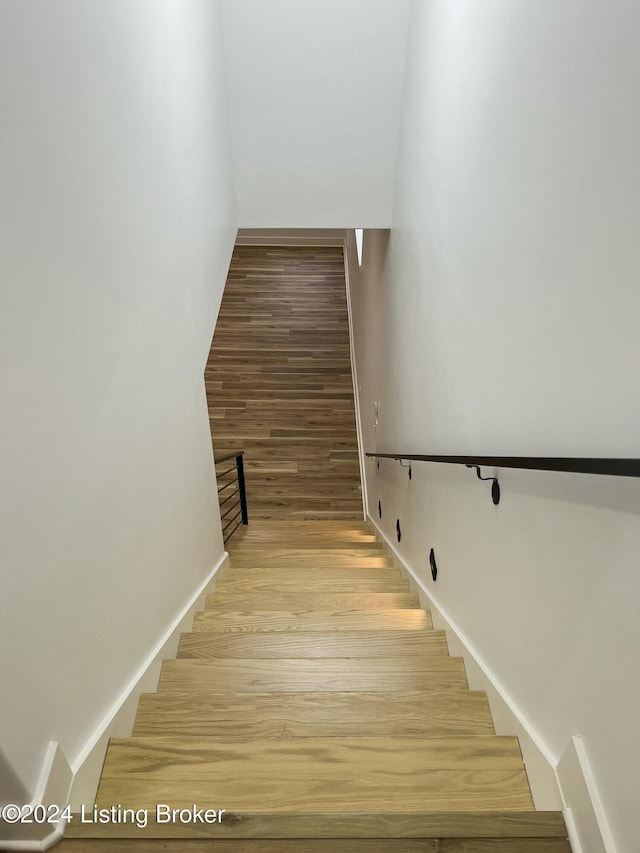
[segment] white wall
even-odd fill
[[[640,396],[638,392],[640,286],[639,207],[640,192],[639,7],[629,2],[583,3],[437,0],[412,6],[393,229],[387,245],[383,233],[365,232],[364,276],[351,282],[365,449],[394,452],[640,456]],[[432,465],[414,466],[412,482],[396,463],[367,466],[368,508],[377,519],[377,499],[383,504],[382,530],[393,540],[398,516],[404,531],[399,549],[555,765],[574,735],[581,735],[593,773],[611,833],[608,850],[635,851],[639,830],[635,779],[640,752],[638,664],[640,579],[640,483],[620,479],[502,470],[502,504],[494,508],[487,487],[466,469]],[[441,573],[433,584],[426,557],[434,546]],[[373,427],[373,400],[380,400],[379,427]]]
[[[409,0],[223,0],[231,124],[241,227],[385,227],[390,225]]]
[[[208,0],[109,0],[14,0],[2,3],[0,26],[0,100],[2,107],[0,306],[0,370],[2,374],[1,517],[0,677],[2,749],[27,790],[33,791],[49,739],[58,742],[72,766],[92,740],[103,717],[223,553],[212,462],[203,373],[236,229],[219,4]]]
[[[618,0],[605,7],[597,0],[576,4],[551,0],[491,0],[473,5],[456,1],[413,3],[395,213],[394,266],[403,269],[403,298],[396,301],[394,324],[403,331],[393,368],[399,379],[413,367],[411,339],[420,333],[425,357],[421,383],[399,411],[407,444],[423,440],[420,392],[430,391],[429,435],[444,454],[461,448],[480,453],[563,455],[638,455],[640,400],[637,390],[640,247],[640,173],[637,156],[640,140],[639,4]]]

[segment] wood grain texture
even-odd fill
[[[362,548],[368,549],[373,546],[379,549],[383,546],[378,543],[369,523],[364,521],[352,520],[348,522],[331,520],[313,521],[285,520],[287,521],[252,519],[250,528],[242,528],[234,538],[232,550],[234,555],[257,550],[262,552],[277,549],[315,550],[344,549],[352,550]]]
[[[133,734],[138,736],[173,735],[188,735],[209,737],[254,738],[354,736],[409,736],[432,737],[490,735],[495,732],[486,696],[483,692],[426,694],[416,691],[372,693],[364,692],[342,692],[274,693],[230,696],[223,694],[144,694],[140,700]]]
[[[306,591],[272,593],[267,597],[248,594],[243,595],[221,589],[216,594],[206,596],[206,610],[201,614],[197,614],[194,623],[206,620],[207,614],[219,611],[225,612],[242,610],[249,611],[259,610],[265,612],[270,610],[302,613],[306,611],[324,612],[328,615],[332,614],[345,620],[349,614],[357,618],[360,612],[363,616],[376,611],[387,610],[396,611],[396,623],[408,624],[412,618],[418,621],[418,617],[405,616],[404,610],[419,609],[419,599],[417,595],[409,592],[378,592],[354,591],[345,593],[325,592],[317,592],[309,585]],[[387,621],[391,625],[393,615],[388,613],[388,619],[380,623],[382,630]]]
[[[346,631],[334,634],[325,632],[310,632],[294,634],[212,634],[201,632],[185,633],[181,635],[177,657],[206,659],[244,657],[253,658],[346,658],[410,656],[415,659],[424,656],[448,657],[448,649],[445,634],[441,631]]]
[[[270,567],[281,569],[288,567],[309,569],[318,567],[336,569],[343,567],[351,569],[360,568],[378,568],[393,567],[393,561],[384,553],[368,548],[357,549],[275,549],[252,549],[234,550],[230,562],[232,567],[265,568]]]
[[[511,850],[517,853],[567,853],[561,815],[535,814],[517,738],[496,737],[485,693],[469,691],[462,659],[449,657],[444,633],[433,630],[431,619],[409,592],[373,592],[367,590],[394,587],[401,576],[384,551],[371,547],[367,527],[358,522],[261,522],[242,531],[231,545],[231,567],[218,579],[190,633],[182,634],[177,659],[163,662],[157,693],[140,698],[133,736],[110,741],[96,802],[152,810],[158,801],[174,808],[224,808],[224,823],[213,826],[149,825],[144,832],[120,825],[110,826],[110,838],[135,836],[140,845],[161,838],[205,840],[212,850],[223,843],[238,851],[286,850],[283,841],[295,839],[295,849],[321,852],[326,841],[332,850],[376,851],[367,843],[382,840],[381,850],[463,853]],[[90,831],[75,827],[71,831],[86,836]]]
[[[559,838],[535,839],[506,839],[502,838],[492,839],[481,838],[471,839],[440,839],[437,849],[439,853],[571,853],[571,847],[566,837]]]
[[[418,840],[401,840],[393,841],[377,839],[287,839],[197,840],[179,841],[179,853],[343,853],[395,853],[438,853],[437,842],[422,839]],[[117,853],[163,853],[177,850],[176,841],[141,839],[117,839]],[[78,838],[66,840],[55,849],[60,853],[111,853],[115,840],[111,837],[107,839],[86,839]]]
[[[144,829],[137,830],[130,825],[96,825],[92,830],[75,820],[68,829],[68,835],[78,837],[91,833],[119,839],[129,837],[196,839],[241,839],[267,840],[272,839],[321,840],[370,838],[381,839],[386,843],[395,839],[429,839],[474,840],[482,838],[492,842],[499,839],[506,844],[510,839],[527,840],[538,843],[545,839],[553,840],[567,837],[562,814],[558,812],[538,812],[529,811],[419,812],[310,813],[284,814],[226,812],[221,823],[211,826],[186,828],[178,825],[159,825],[152,819]]]
[[[216,584],[226,580],[237,582],[265,580],[286,583],[294,582],[303,580],[308,583],[312,579],[314,586],[318,583],[344,583],[350,580],[361,582],[368,580],[379,582],[383,581],[407,584],[406,580],[397,568],[389,566],[371,568],[366,566],[346,567],[338,567],[329,565],[325,567],[319,567],[297,564],[282,566],[257,567],[253,566],[229,566],[216,580]]]
[[[310,577],[303,574],[291,574],[271,579],[267,572],[261,576],[237,577],[229,573],[220,580],[216,580],[214,594],[221,596],[225,594],[248,595],[255,595],[257,600],[273,595],[295,595],[310,590]],[[351,575],[346,578],[324,577],[320,573],[312,579],[314,593],[339,594],[345,592],[379,593],[390,592],[409,593],[408,581],[401,579],[399,575],[380,575],[375,578],[365,575],[355,576]]]
[[[161,801],[182,809],[196,803],[232,811],[311,812],[391,811],[444,810],[481,810],[521,810],[533,807],[516,738],[492,737],[454,738],[304,738],[269,740],[235,741],[182,737],[132,738],[112,739],[104,766],[97,803],[110,806],[118,796],[131,807],[148,808]]]
[[[183,692],[192,690],[198,692],[266,692],[334,691],[455,690],[464,691],[468,689],[462,658],[423,658],[389,657],[340,659],[265,658],[259,659],[238,658],[207,660],[167,660],[163,662],[158,685],[158,692]]]
[[[333,247],[269,247],[235,246],[205,373],[212,438],[216,457],[243,448],[249,513],[252,519],[362,518],[363,512],[356,436],[343,251]]]
[[[111,836],[103,839],[86,839],[78,838],[66,840],[55,850],[61,853],[110,853],[116,843],[118,853],[163,853],[169,851],[180,853],[572,853],[567,838],[493,838],[402,839],[384,838],[270,839],[236,839],[186,840],[175,837],[169,841],[147,839],[115,838]]]
[[[348,601],[341,601],[334,611],[328,605],[325,610],[304,610],[305,604],[297,598],[289,604],[302,604],[302,610],[251,610],[251,600],[246,602],[247,610],[228,610],[224,608],[208,608],[194,617],[193,631],[220,632],[286,632],[372,630],[387,631],[432,629],[431,615],[417,608],[417,600],[409,610],[408,603],[402,601],[395,607],[391,599],[404,599],[404,596],[381,595],[352,597],[356,606],[366,606],[367,600],[375,597],[377,610],[348,610]],[[243,605],[241,601],[229,602],[235,606]],[[311,601],[310,606],[321,603]],[[261,607],[268,603],[260,602]]]
[[[572,853],[567,839],[445,839],[369,839],[347,838],[315,839],[297,839],[187,840],[181,840],[178,849],[175,839],[171,841],[156,839],[121,839],[117,841],[117,853],[164,853],[177,850],[181,853]],[[111,837],[107,839],[94,839],[74,838],[63,841],[56,849],[56,853],[111,853],[115,840]]]

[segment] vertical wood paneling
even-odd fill
[[[363,518],[351,367],[343,251],[335,247],[310,247],[236,246],[233,256],[205,374],[212,438],[217,457],[240,448],[245,450],[245,466],[250,518],[281,519]]]

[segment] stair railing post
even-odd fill
[[[239,453],[236,457],[237,477],[238,477],[239,493],[242,522],[243,526],[248,524],[248,515],[246,495],[244,474],[243,455]]]

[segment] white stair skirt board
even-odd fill
[[[564,807],[555,772],[555,762],[553,756],[549,753],[524,715],[520,713],[498,680],[457,626],[438,606],[417,576],[399,554],[392,541],[385,536],[373,517],[369,514],[368,519],[381,539],[385,542],[394,555],[397,565],[407,573],[411,590],[419,595],[421,607],[431,610],[434,628],[445,631],[450,655],[463,657],[470,689],[486,691],[494,723],[496,734],[518,736],[535,808],[541,811],[559,811]]]
[[[28,805],[34,808],[39,805],[50,806],[59,806],[62,810],[66,805],[73,775],[71,769],[57,741],[49,741],[36,790]],[[0,824],[0,851],[43,851],[48,849],[62,838],[65,826],[65,820],[55,823],[8,823],[4,820]]]
[[[78,757],[72,764],[73,782],[69,798],[72,812],[78,812],[82,805],[91,808],[94,802],[110,737],[130,737],[140,694],[156,691],[162,661],[166,658],[175,657],[181,633],[191,631],[194,613],[204,608],[206,595],[211,592],[213,580],[228,562],[228,553],[225,552],[187,604],[177,616],[146,660],[113,704],[90,738]]]
[[[566,810],[565,817],[570,840],[574,853],[615,853],[616,849],[609,829],[596,785],[587,756],[583,740],[580,736],[573,736],[561,757],[556,769],[558,779]]]

